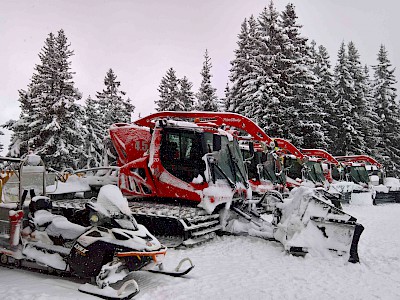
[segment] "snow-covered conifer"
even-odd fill
[[[85,141],[85,155],[86,156],[82,157],[81,166],[86,168],[97,167],[101,166],[102,162],[102,158],[104,146],[103,141],[104,143],[105,135],[103,121],[98,108],[98,102],[89,96],[85,102],[85,116],[83,124],[86,130]]]
[[[185,105],[181,98],[178,83],[179,81],[176,75],[175,70],[171,67],[167,71],[165,76],[161,80],[161,82],[158,88],[159,96],[159,100],[155,102],[157,111],[181,111],[185,109]]]
[[[182,79],[178,79],[178,86],[179,102],[177,103],[181,103],[183,104],[182,111],[190,111],[194,109],[194,105],[195,97],[193,92],[192,89],[193,84],[190,82],[186,76],[185,75]]]
[[[317,78],[317,82],[315,84],[315,111],[317,114],[315,117],[318,123],[321,124],[321,130],[323,131],[326,145],[325,147],[321,145],[321,148],[326,149],[330,149],[332,144],[332,137],[337,135],[337,129],[335,125],[332,121],[332,115],[334,115],[335,111],[333,103],[334,96],[333,79],[333,75],[331,69],[330,58],[326,48],[321,44],[316,50],[316,44],[313,40],[312,45],[312,56],[314,60],[314,65],[313,69],[314,73]]]
[[[272,137],[285,137],[287,127],[284,123],[287,109],[283,106],[282,99],[284,92],[279,84],[280,73],[278,69],[281,52],[282,32],[278,22],[279,14],[271,1],[268,7],[265,7],[258,17],[256,40],[255,45],[258,45],[253,49],[252,60],[253,71],[246,82],[246,103],[251,104],[246,115],[255,121]]]
[[[281,15],[280,25],[282,33],[282,41],[281,45],[282,51],[279,68],[280,78],[279,84],[283,88],[284,92],[282,100],[284,106],[286,106],[287,112],[285,123],[288,128],[286,137],[299,147],[306,147],[319,148],[325,146],[324,135],[320,125],[317,119],[318,111],[314,101],[315,95],[314,87],[316,83],[316,78],[312,72],[313,62],[310,48],[307,43],[307,39],[301,35],[300,30],[302,26],[297,23],[297,15],[293,4],[288,4]]]
[[[198,92],[196,95],[198,102],[198,110],[207,111],[218,111],[217,102],[218,98],[216,94],[216,89],[212,87],[211,80],[212,75],[211,70],[212,65],[211,63],[211,59],[208,54],[207,49],[205,52],[203,66],[200,74],[202,75],[202,81]]]
[[[82,129],[83,109],[75,102],[81,98],[80,92],[75,88],[69,59],[73,55],[73,51],[69,49],[70,45],[63,30],[59,30],[56,36],[51,32],[45,41],[45,45],[39,54],[40,63],[34,67],[36,71],[33,75],[27,90],[19,90],[21,107],[20,119],[15,122],[11,128],[14,132],[10,146],[14,153],[21,156],[32,150],[41,156],[47,165],[56,169],[75,168],[83,153],[84,136]]]
[[[394,70],[388,57],[388,53],[384,45],[381,45],[377,56],[377,64],[372,66],[374,71],[373,82],[373,96],[375,100],[375,111],[380,119],[377,125],[381,135],[381,141],[377,146],[378,159],[382,161],[390,175],[399,175],[400,167],[400,152],[399,148],[400,140],[400,115],[399,106],[396,100],[396,90],[395,85],[397,82],[394,75]]]
[[[102,90],[102,92],[97,92],[96,95],[99,110],[99,114],[102,118],[103,130],[104,134],[106,134],[108,129],[112,124],[117,123],[131,123],[131,115],[134,111],[135,107],[131,103],[130,98],[124,99],[126,93],[120,89],[121,82],[117,80],[117,76],[111,68],[107,71],[104,81],[105,89]]]
[[[338,61],[334,70],[334,86],[336,93],[334,99],[336,113],[332,116],[335,126],[339,129],[336,135],[333,139],[332,153],[336,155],[341,155],[356,154],[352,153],[353,137],[356,132],[354,126],[352,118],[352,112],[354,108],[352,103],[356,96],[352,76],[349,69],[350,67],[345,44],[343,41],[338,52]]]

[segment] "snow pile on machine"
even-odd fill
[[[275,202],[275,207],[272,216],[260,216],[263,218],[255,220],[254,218],[248,221],[240,218],[230,216],[226,219],[225,230],[238,234],[246,234],[271,240],[276,240],[283,244],[285,250],[294,255],[304,255],[308,253],[321,255],[325,255],[328,250],[332,250],[341,256],[347,254],[350,262],[358,262],[357,246],[359,238],[363,230],[363,226],[357,223],[355,218],[336,208],[329,203],[314,189],[306,187],[300,187],[292,190],[289,197],[281,200],[283,202]]]

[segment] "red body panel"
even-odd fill
[[[306,155],[310,156],[319,157],[324,159],[333,164],[338,165],[339,163],[331,154],[321,149],[302,149],[301,152]]]
[[[302,154],[300,150],[296,148],[293,144],[286,140],[279,138],[274,138],[274,140],[277,144],[279,148],[290,153],[295,156],[295,157],[300,159],[303,160],[305,156]]]
[[[112,125],[109,131],[113,144],[115,148],[118,153],[118,163],[120,167],[128,163],[144,156],[145,152],[149,149],[151,139],[151,135],[149,129],[145,127],[140,127],[135,125],[119,123]]]
[[[258,141],[262,141],[268,143],[272,142],[272,139],[256,124],[252,121],[246,117],[234,113],[224,112],[184,112],[166,111],[153,114],[147,117],[135,121],[135,124],[152,128],[154,127],[154,121],[158,119],[167,118],[179,118],[187,120],[194,120],[194,121],[204,125],[210,125],[212,124],[218,126],[218,127],[224,125],[231,126],[245,131],[251,135],[252,139]]]

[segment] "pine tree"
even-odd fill
[[[278,22],[279,14],[271,1],[268,7],[265,7],[258,17],[257,32],[255,36],[256,41],[255,43],[256,47],[252,50],[251,63],[253,67],[253,72],[246,83],[248,87],[246,90],[246,104],[249,104],[247,115],[257,122],[267,133],[270,137],[286,137],[287,127],[285,123],[286,109],[282,103],[284,92],[280,84],[280,74],[278,68],[281,54],[282,32]]]
[[[193,92],[192,89],[193,84],[190,82],[186,76],[182,77],[184,78],[178,80],[178,84],[179,102],[183,104],[183,107],[180,109],[183,111],[190,111],[194,109],[194,105],[195,97]]]
[[[353,109],[351,113],[352,122],[354,128],[352,140],[351,151],[355,154],[366,153],[365,138],[366,128],[370,127],[369,121],[369,117],[367,113],[367,104],[365,96],[365,92],[367,91],[367,84],[365,76],[365,71],[360,61],[358,51],[355,46],[354,42],[349,42],[348,47],[348,51],[349,71],[351,75],[353,84],[354,92],[354,97],[351,99],[352,103]]]
[[[320,124],[315,121],[318,114],[314,101],[315,95],[314,85],[316,84],[316,78],[312,72],[313,62],[310,48],[307,43],[307,38],[301,36],[300,31],[302,26],[297,23],[297,16],[293,4],[288,4],[282,13],[280,25],[282,32],[282,54],[280,60],[280,84],[285,92],[283,100],[283,105],[287,107],[288,114],[285,122],[288,127],[287,134],[287,138],[299,147],[316,147],[320,148],[325,146],[325,139]]]
[[[85,102],[85,116],[83,124],[86,130],[85,143],[85,155],[82,159],[80,165],[86,167],[84,168],[98,167],[102,165],[102,161],[105,135],[104,128],[98,106],[98,102],[93,99],[89,96]]]
[[[158,90],[160,99],[157,101],[155,101],[157,111],[180,111],[185,110],[185,99],[182,99],[179,89],[178,83],[179,81],[173,68],[169,68],[164,76],[161,80]]]
[[[321,145],[321,149],[330,149],[332,145],[332,137],[336,136],[337,132],[337,128],[332,121],[332,117],[335,113],[333,102],[334,98],[333,77],[331,69],[330,58],[326,48],[321,45],[315,50],[316,44],[313,40],[312,43],[312,56],[314,60],[314,64],[313,71],[317,79],[315,86],[315,112],[318,114],[314,117],[320,125],[321,123],[321,130],[323,131],[325,139],[325,145]]]
[[[200,86],[199,91],[196,95],[198,102],[198,109],[204,111],[218,111],[217,102],[216,89],[212,87],[211,82],[211,69],[212,65],[211,63],[211,59],[208,55],[207,49],[205,52],[203,65],[201,73],[202,77],[202,81]]]
[[[399,175],[400,159],[400,151],[398,146],[400,142],[400,113],[398,104],[396,101],[396,90],[395,85],[397,82],[394,75],[395,70],[392,66],[388,57],[387,51],[384,45],[381,45],[379,51],[377,59],[378,61],[377,65],[372,66],[374,71],[373,86],[373,95],[376,102],[375,105],[375,111],[380,119],[377,125],[381,135],[381,142],[378,144],[377,149],[378,158],[382,161],[386,168],[389,176],[394,174]]]
[[[245,103],[245,97],[249,92],[249,78],[253,77],[252,73],[253,69],[251,65],[255,47],[256,21],[252,15],[248,21],[245,19],[241,26],[241,31],[238,36],[238,49],[235,50],[235,59],[231,63],[230,75],[229,77],[232,86],[229,90],[229,93],[226,97],[226,101],[230,104],[226,107],[227,111],[244,113],[242,109],[248,105]]]
[[[338,129],[337,135],[333,138],[333,144],[332,153],[336,155],[343,155],[354,154],[352,151],[353,137],[356,132],[353,126],[352,113],[353,109],[354,109],[352,104],[356,96],[352,76],[349,70],[349,62],[344,42],[343,41],[338,52],[338,61],[334,71],[334,81],[335,79],[334,87],[336,92],[334,104],[336,113],[333,117],[335,125]]]
[[[131,123],[131,115],[134,111],[135,107],[131,104],[131,100],[122,98],[127,94],[125,92],[120,90],[121,81],[117,81],[117,77],[111,67],[106,74],[104,81],[105,89],[102,90],[102,92],[97,92],[96,96],[99,109],[99,113],[102,118],[102,123],[104,135],[106,134],[108,129],[112,124],[117,123]]]
[[[224,104],[222,111],[230,112],[232,107],[232,104],[230,98],[230,88],[228,83],[227,82],[225,89],[224,88],[224,93],[225,97],[223,98]]]
[[[369,70],[368,66],[366,64],[364,67],[364,79],[365,77],[364,93],[366,101],[366,115],[364,128],[362,129],[365,137],[365,144],[366,146],[365,153],[373,157],[380,157],[379,153],[376,148],[379,143],[381,143],[381,137],[378,126],[379,121],[379,117],[375,111],[375,101],[373,93],[372,83],[370,79]]]
[[[15,150],[15,154],[23,155],[29,151],[33,151],[41,156],[47,165],[57,169],[76,167],[78,162],[83,154],[84,135],[82,129],[83,109],[75,102],[81,98],[81,94],[74,86],[73,73],[70,69],[70,58],[73,54],[64,32],[60,30],[56,36],[50,33],[39,56],[41,63],[37,65],[27,90],[19,90],[20,95],[21,111],[20,118],[12,126],[13,133],[10,148]]]

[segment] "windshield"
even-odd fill
[[[200,175],[204,174],[205,168],[205,164],[202,158],[206,152],[201,142],[201,133],[192,130],[172,129],[165,129],[161,145],[161,161],[165,169],[174,176],[184,181],[189,183],[191,182]]]
[[[266,180],[268,180],[275,184],[276,183],[280,183],[285,184],[286,182],[284,174],[282,171],[283,167],[279,159],[275,158],[273,154],[269,153],[268,153],[262,164],[262,168],[260,170],[260,175],[261,179]]]
[[[302,179],[302,164],[295,158],[290,157],[292,156],[285,156],[284,159],[284,165],[286,170],[287,168],[287,176],[293,179]]]
[[[251,159],[251,155],[249,150],[247,149],[241,149],[242,155],[244,160],[247,160],[247,170],[248,178],[255,181],[260,179],[259,174],[257,169],[257,165],[261,163],[261,157],[262,153],[258,152],[255,152],[253,157]]]
[[[314,182],[321,182],[321,183],[325,181],[325,176],[324,178],[323,170],[320,163],[315,161],[307,161],[305,165],[307,168],[308,172],[305,174],[307,178],[308,179]]]
[[[234,183],[236,182],[240,182],[247,186],[247,175],[244,164],[241,152],[237,140],[229,141],[226,136],[221,136],[221,149],[217,153],[216,158],[216,168],[214,168],[215,176],[216,179],[227,179]]]
[[[366,166],[352,166],[350,169],[350,175],[353,181],[357,183],[361,182],[366,183],[370,182],[369,181],[369,178],[368,173],[365,167]]]

